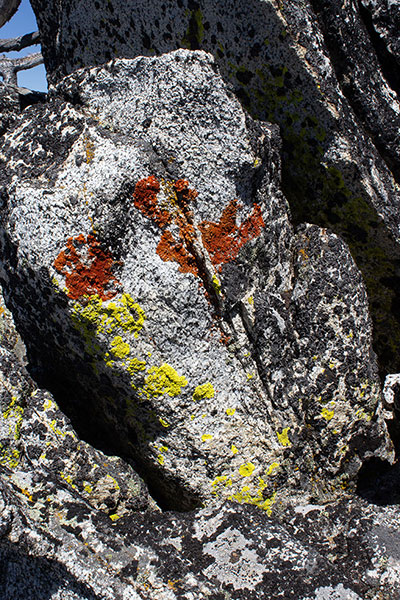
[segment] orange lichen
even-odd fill
[[[238,255],[240,248],[245,245],[248,241],[259,236],[263,227],[265,226],[260,206],[255,203],[251,215],[238,227],[236,224],[236,216],[239,205],[237,200],[232,200],[223,211],[219,222],[204,221],[199,224],[199,229],[202,235],[202,241],[210,256],[211,261],[214,266],[220,265],[234,260]]]
[[[169,223],[171,222],[171,216],[169,212],[160,208],[157,199],[157,195],[160,190],[160,185],[157,179],[152,175],[137,182],[133,195],[134,203],[135,207],[141,211],[143,215],[151,219],[161,228],[165,227]]]
[[[175,240],[170,231],[164,231],[162,234],[161,239],[157,247],[157,254],[165,261],[175,261],[180,265],[178,270],[184,273],[191,273],[196,276],[198,275],[198,269],[194,257],[189,254],[182,243]]]
[[[189,188],[189,184],[187,180],[179,179],[173,185],[175,191],[177,195],[179,201],[181,205],[189,206],[189,203],[194,202],[198,195],[197,191]]]
[[[237,212],[240,206],[237,200],[232,200],[223,211],[219,222],[203,221],[199,224],[197,233],[193,220],[193,214],[191,206],[198,195],[196,191],[189,188],[188,180],[180,179],[173,183],[168,183],[168,189],[174,201],[170,200],[170,210],[162,208],[158,202],[157,195],[160,190],[160,185],[154,175],[141,180],[136,184],[134,194],[134,204],[144,215],[152,220],[163,230],[160,241],[157,247],[157,254],[165,261],[173,261],[178,263],[180,271],[202,277],[204,269],[204,259],[201,258],[200,239],[214,267],[218,267],[235,259],[238,255],[240,248],[250,240],[259,236],[263,227],[265,226],[260,206],[255,203],[249,217],[238,227],[236,223]],[[178,227],[178,241],[166,226],[173,223]]]
[[[82,233],[74,238],[68,238],[66,245],[66,249],[60,252],[54,263],[55,270],[64,276],[67,289],[67,295],[72,299],[76,300],[85,296],[98,295],[103,301],[112,299],[117,293],[119,283],[112,273],[114,261],[110,254],[102,249],[100,244],[94,236],[89,234],[86,239]]]

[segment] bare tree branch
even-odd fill
[[[40,36],[38,31],[27,34],[18,37],[0,40],[0,52],[17,51],[36,44],[40,44]]]
[[[21,0],[0,0],[0,28],[14,15],[18,8],[20,4]]]
[[[17,76],[17,72],[31,68],[43,63],[43,58],[41,52],[29,55],[25,57],[9,59],[4,55],[0,55],[0,74],[3,78],[5,84],[9,84],[18,87]]]

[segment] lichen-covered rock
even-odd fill
[[[2,308],[0,319],[1,336],[0,342],[0,473],[12,487],[18,496],[25,499],[32,511],[40,512],[41,525],[49,524],[66,501],[70,504],[72,521],[79,512],[78,505],[92,507],[112,520],[136,510],[145,510],[154,505],[143,483],[130,466],[118,457],[105,455],[80,440],[50,394],[38,388],[27,373],[23,364],[25,360],[24,347],[7,309]],[[73,502],[77,502],[75,511]]]
[[[353,485],[362,462],[371,457],[390,458],[390,444],[380,412],[380,394],[365,292],[359,273],[345,245],[332,234],[309,225],[294,235],[280,186],[279,139],[276,126],[252,122],[226,88],[209,54],[181,50],[161,57],[116,61],[100,68],[82,70],[60,82],[58,93],[75,105],[56,99],[48,105],[29,108],[5,140],[2,150],[4,196],[2,242],[5,293],[41,381],[52,390],[88,440],[134,460],[154,496],[167,508],[189,508],[211,498],[228,498],[267,509],[288,492],[326,499]]]
[[[400,319],[397,309],[400,299],[397,265],[400,258],[399,239],[399,128],[400,124],[398,68],[383,57],[364,12],[371,9],[376,23],[378,11],[384,20],[393,51],[398,34],[397,22],[398,2],[347,2],[315,0],[253,0],[245,4],[240,0],[164,0],[98,0],[59,2],[52,0],[32,0],[41,33],[44,56],[50,80],[56,82],[79,67],[98,65],[115,58],[131,58],[141,55],[158,55],[181,47],[206,50],[214,55],[222,75],[253,117],[279,124],[283,142],[283,188],[290,203],[296,222],[308,221],[330,228],[348,243],[366,282],[374,324],[374,342],[384,371],[399,372]]]
[[[14,120],[16,115],[20,110],[18,99],[16,96],[15,92],[0,82],[0,136],[2,136],[6,130],[10,127]]]
[[[85,600],[204,600],[211,597],[216,600],[251,600],[282,597],[288,600],[391,600],[399,595],[399,540],[397,507],[373,507],[356,499],[326,506],[314,505],[285,507],[278,520],[255,508],[229,503],[186,514],[170,513],[139,514],[122,518],[112,525],[105,515],[95,517],[77,503],[81,512],[75,512],[75,521],[71,524],[71,508],[66,501],[53,518],[50,529],[41,523],[39,513],[29,509],[29,499],[20,495],[0,477],[0,549],[2,594],[5,599],[16,597],[27,600],[39,598]]]

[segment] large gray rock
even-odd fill
[[[74,504],[75,513],[66,501],[54,516],[50,531],[41,523],[40,514],[29,507],[29,499],[0,479],[0,548],[2,597],[7,600],[17,597],[26,600],[45,598],[52,600],[137,600],[214,599],[251,600],[282,597],[288,600],[359,600],[366,597],[375,600],[391,600],[399,596],[399,541],[397,508],[375,508],[357,500],[330,505],[285,506],[280,519],[271,518],[255,507],[226,504],[186,514],[170,513],[139,514],[122,518],[113,525],[104,517],[92,515],[85,505]]]
[[[241,0],[212,1],[208,0],[134,0],[97,0],[60,2],[53,0],[31,0],[37,15],[46,65],[51,82],[56,82],[79,67],[98,65],[115,58],[156,55],[181,47],[206,50],[214,55],[224,79],[230,84],[243,105],[256,118],[279,124],[283,140],[283,188],[290,203],[296,223],[306,221],[330,228],[347,241],[366,282],[374,324],[374,341],[383,371],[399,372],[400,319],[397,307],[400,302],[400,289],[397,267],[400,258],[399,239],[399,136],[400,118],[396,69],[383,60],[370,27],[365,26],[365,17],[360,3],[316,0],[282,2],[275,0],[251,0],[244,5]],[[398,11],[397,2],[381,2],[367,3],[389,24]],[[398,39],[394,23],[390,35],[392,40]]]
[[[172,600],[180,598],[235,598],[243,600],[282,594],[286,597],[306,600],[310,598],[358,600],[365,590],[372,597],[385,600],[397,593],[396,551],[397,537],[391,530],[394,518],[391,512],[371,510],[366,504],[350,501],[345,511],[342,503],[324,508],[316,505],[291,507],[281,505],[277,520],[272,520],[259,508],[228,504],[189,514],[137,513],[150,507],[143,485],[123,461],[102,454],[79,440],[49,393],[36,387],[21,364],[25,359],[22,343],[9,312],[2,304],[0,318],[1,430],[0,482],[0,586],[2,599],[103,600]],[[351,521],[352,535],[343,541]],[[358,558],[354,564],[354,550],[357,546]],[[335,566],[339,556],[342,568]],[[361,555],[358,545],[362,539]]]
[[[5,141],[2,148],[4,197],[2,238],[2,283],[39,378],[53,391],[86,438],[134,461],[162,506],[188,509],[216,497],[254,504],[270,512],[273,504],[291,494],[326,500],[354,486],[361,463],[373,456],[391,460],[390,444],[381,414],[379,385],[365,290],[359,273],[344,243],[328,231],[307,225],[294,235],[280,186],[279,139],[276,126],[252,122],[226,88],[209,54],[181,50],[158,58],[115,61],[101,68],[82,70],[60,82],[57,94],[74,102],[74,106],[58,99],[48,105],[28,109]]]

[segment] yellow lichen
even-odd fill
[[[15,449],[8,448],[4,448],[0,442],[0,465],[6,466],[10,469],[13,469],[17,467],[19,463],[21,458],[21,454],[19,450]]]
[[[279,468],[279,463],[275,462],[273,462],[266,470],[266,475],[268,476],[272,474],[275,469]]]
[[[58,435],[63,438],[66,436],[66,432],[64,432],[56,426],[56,421],[54,418],[49,424],[50,429],[57,435]]]
[[[330,421],[334,416],[334,410],[326,407],[324,407],[321,412],[321,416],[327,421]]]
[[[119,491],[120,489],[120,487],[116,479],[109,474],[107,474],[106,477],[108,477],[113,482],[115,489],[115,490]],[[103,465],[106,466],[108,465]]]
[[[272,512],[272,505],[274,504],[276,496],[276,492],[269,498],[265,499],[262,492],[262,489],[259,489],[256,494],[251,495],[249,486],[244,486],[242,490],[232,495],[229,499],[233,499],[240,503],[244,503],[254,505],[266,511],[269,516]]]
[[[214,289],[217,294],[221,296],[222,294],[221,287],[221,283],[216,275],[214,274],[212,278],[212,284]]]
[[[229,416],[233,416],[235,414],[236,410],[235,408],[227,408],[226,410],[226,414]]]
[[[212,384],[208,382],[208,383],[203,384],[196,387],[192,397],[194,402],[205,398],[210,399],[214,397],[215,393],[214,389]]]
[[[113,515],[109,515],[109,518],[114,522],[120,518],[120,516],[116,514],[111,514]]]
[[[152,367],[147,371],[148,375],[145,379],[145,384],[141,391],[146,394],[147,397],[157,397],[166,394],[172,397],[178,396],[181,392],[181,388],[186,386],[188,383],[184,376],[179,376],[175,369],[167,364],[165,363],[159,367]]]
[[[228,488],[232,486],[232,480],[225,475],[221,475],[223,476],[218,476],[212,481],[211,485],[213,489],[212,490],[212,494],[216,496],[218,496],[221,490],[221,488]]]
[[[130,351],[130,347],[128,343],[124,342],[124,341],[121,336],[116,336],[111,342],[111,350],[115,357],[121,359],[122,359],[129,355]]]
[[[363,419],[369,422],[372,420],[372,414],[369,414],[362,408],[358,410],[357,409],[356,416],[359,419]]]
[[[76,485],[73,483],[73,479],[70,475],[66,474],[62,471],[60,473],[60,477],[65,481],[74,489],[76,489]]]
[[[210,434],[204,434],[201,436],[202,442],[204,442],[209,441],[214,437]]]
[[[138,359],[136,358],[132,358],[134,359],[129,359],[126,363],[126,367],[128,372],[132,377],[136,375],[139,372],[143,372],[146,368],[146,362]]]
[[[281,445],[285,447],[290,447],[291,443],[289,439],[288,433],[290,429],[289,427],[283,429],[281,433],[280,432],[276,432],[278,440]]]
[[[43,405],[44,410],[49,410],[52,406],[53,402],[52,401],[49,397],[47,397]]]
[[[242,477],[246,477],[250,476],[253,472],[255,468],[255,466],[253,463],[249,462],[248,463],[241,465],[239,469],[239,472]]]
[[[232,444],[231,448],[231,452],[234,454],[237,454],[238,452],[238,450],[235,445]]]
[[[94,334],[110,334],[119,329],[128,333],[132,333],[137,337],[143,326],[146,317],[142,308],[133,299],[129,294],[124,293],[118,302],[104,302],[97,294],[87,298],[84,306],[78,302],[73,305],[72,317],[76,328],[82,332],[86,339],[93,337]]]

